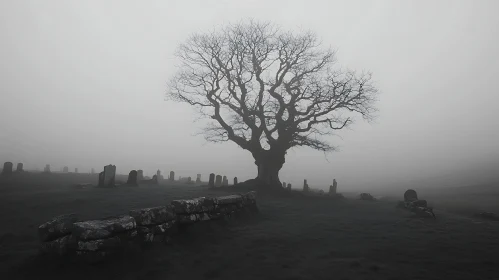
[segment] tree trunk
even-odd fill
[[[285,161],[285,151],[267,150],[262,150],[258,153],[254,154],[253,155],[255,159],[255,164],[257,165],[258,173],[257,179],[270,186],[276,186],[282,187],[282,184],[279,179],[279,173]]]

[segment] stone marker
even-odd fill
[[[287,185],[287,189],[290,190],[291,190],[292,186],[289,182]]]
[[[43,224],[38,227],[38,236],[42,242],[51,241],[64,236],[70,234],[74,224],[78,219],[75,213],[71,213],[69,214],[61,215],[53,218],[53,219]]]
[[[66,165],[63,169],[63,170],[64,173],[68,173],[68,169],[69,170],[67,166]]]
[[[408,189],[404,194],[404,201],[407,202],[417,201],[418,200],[418,196],[415,190],[411,189]]]
[[[137,171],[135,170],[131,170],[133,171],[130,171],[128,176],[127,183],[129,185],[136,186],[138,185],[137,176]]]
[[[18,163],[16,168],[16,172],[23,172],[24,171],[23,167],[23,163]]]
[[[228,186],[228,180],[226,176],[223,176],[222,182],[222,186]]]
[[[221,187],[222,185],[222,176],[220,175],[216,175],[215,186],[216,187]]]
[[[309,187],[306,179],[304,179],[303,190],[304,192],[308,192],[309,191]]]
[[[158,182],[159,180],[157,175],[153,175],[153,178],[151,180],[152,184],[158,184]]]
[[[162,175],[161,176],[161,172],[158,168],[156,175],[158,182],[164,179]]]
[[[282,185],[283,188],[286,188],[286,182],[283,182]]]
[[[95,172],[94,168],[91,168],[91,174],[95,174]]]
[[[78,168],[75,168],[75,173],[78,173]]]
[[[213,173],[212,172],[209,176],[209,187],[214,187],[215,185],[215,174]]]
[[[237,185],[238,183],[238,178],[236,177],[234,177],[233,182],[234,185]]]
[[[174,171],[170,171],[169,181],[170,179],[170,181],[174,181],[175,179],[175,172]]]
[[[191,177],[189,177],[191,176],[187,177],[187,183],[191,183],[192,181]]]
[[[333,185],[330,186],[329,190],[329,194],[333,195],[337,194],[337,183],[336,179],[333,179]]]
[[[3,167],[2,174],[3,175],[10,175],[12,174],[13,164],[12,162],[5,162]]]
[[[143,170],[137,170],[137,178],[139,181],[144,180]]]
[[[116,167],[117,166],[109,164],[111,165],[104,166],[104,171],[99,174],[99,187],[114,187],[115,181]]]
[[[51,172],[50,167],[49,163],[48,165],[47,163],[44,169],[45,174],[46,173],[50,173]]]
[[[196,183],[201,183],[201,174],[197,174]]]

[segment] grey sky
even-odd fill
[[[116,164],[119,173],[126,173],[132,169],[143,169],[150,175],[158,168],[165,172],[175,170],[178,175],[192,176],[214,172],[246,179],[256,177],[256,167],[250,154],[231,143],[207,145],[202,136],[195,136],[200,126],[192,109],[185,105],[163,101],[167,80],[175,71],[173,54],[177,45],[193,32],[208,30],[220,25],[250,17],[274,22],[287,29],[315,31],[325,43],[337,49],[338,63],[352,69],[372,71],[381,91],[378,118],[374,124],[358,123],[331,140],[340,147],[340,151],[327,156],[307,148],[289,151],[280,178],[299,186],[306,177],[312,187],[327,187],[335,177],[341,186],[358,186],[372,181],[383,182],[428,176],[499,158],[499,94],[495,83],[499,73],[499,1],[190,1],[0,1],[0,161],[24,162],[27,168],[42,168],[48,162],[57,170],[66,165],[84,172],[111,163]]]

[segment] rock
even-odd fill
[[[127,185],[137,186],[138,184],[138,174],[136,170],[131,170],[129,173],[127,181]]]
[[[287,186],[287,190],[291,190],[292,188],[292,184],[288,183]]]
[[[410,204],[409,205],[409,207],[427,207],[427,201],[425,200],[414,200],[406,203]]]
[[[112,251],[76,251],[76,258],[81,261],[92,264],[102,262],[108,259],[112,255]]]
[[[361,200],[374,201],[375,199],[371,194],[367,193],[361,193],[359,197],[360,197]]]
[[[130,210],[129,215],[135,219],[137,225],[141,226],[144,225],[152,225],[163,224],[170,221],[174,220],[176,217],[172,207],[168,206],[161,206],[159,207],[147,208]]]
[[[200,218],[199,214],[181,214],[177,216],[177,217],[179,224],[191,224],[199,221],[200,219]]]
[[[3,175],[7,176],[12,174],[13,173],[12,168],[13,170],[13,163],[11,162],[5,162],[2,170],[2,175]]]
[[[65,173],[68,173],[69,171],[69,169],[66,165],[63,169],[64,174]]]
[[[222,186],[227,187],[228,185],[228,180],[227,176],[223,176],[222,181]]]
[[[201,183],[201,174],[197,174],[196,181],[196,183]]]
[[[82,251],[97,251],[109,249],[114,249],[118,248],[121,244],[121,240],[119,237],[115,236],[116,237],[109,237],[111,238],[93,240],[85,241],[78,241],[78,243],[77,250]]]
[[[18,163],[16,168],[16,172],[20,172],[18,173],[24,172],[23,165],[23,163]]]
[[[175,214],[187,214],[196,213],[207,212],[211,211],[215,209],[215,200],[212,198],[204,197],[197,198],[186,200],[175,200],[170,203],[174,208]]]
[[[404,200],[405,202],[409,202],[418,200],[418,197],[416,191],[412,189],[408,189],[404,194]]]
[[[249,205],[256,204],[256,192],[254,191],[252,191],[241,195],[242,199],[243,205]],[[290,185],[289,183],[288,186]]]
[[[335,195],[337,192],[337,183],[336,179],[333,179],[333,185],[330,186],[329,190],[329,194],[331,195]]]
[[[209,177],[209,187],[215,187],[215,174],[213,173],[211,173]]]
[[[70,234],[74,224],[78,219],[76,214],[72,213],[69,214],[61,215],[53,218],[53,219],[43,224],[38,227],[38,233],[39,237],[42,242],[51,241]]]
[[[50,173],[51,171],[49,163],[48,165],[47,163],[44,169],[45,174],[46,173]]]
[[[218,205],[233,204],[244,201],[241,195],[227,195],[229,196],[225,196],[217,197],[215,199],[215,203]]]
[[[282,187],[285,188],[286,188],[286,182],[282,182]]]
[[[115,217],[101,220],[95,220],[73,223],[73,234],[78,238],[82,240],[94,240],[107,238],[121,232],[125,232],[136,228],[136,222],[134,218],[130,216],[127,215],[119,217]]]
[[[53,254],[63,256],[61,255],[66,255],[71,244],[76,244],[76,239],[71,235],[67,235],[62,237],[61,237],[51,241],[43,242],[41,245],[41,252],[47,254]]]
[[[143,170],[137,170],[137,180],[140,181],[144,180]]]
[[[233,185],[237,185],[238,183],[238,178],[236,177],[234,177],[233,181]]]
[[[222,185],[222,176],[220,175],[216,175],[215,186],[216,187],[221,187]]]
[[[310,190],[309,186],[306,179],[304,179],[303,190],[303,192],[309,192]]]
[[[170,181],[174,181],[175,179],[174,180],[175,176],[175,172],[174,171],[170,171],[169,179]]]

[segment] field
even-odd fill
[[[1,181],[0,186],[0,259],[1,279],[72,279],[149,279],[355,279],[499,279],[499,222],[483,221],[470,217],[475,210],[498,211],[499,206],[497,194],[476,193],[470,201],[466,192],[455,192],[445,195],[445,191],[421,194],[435,206],[436,220],[414,218],[411,213],[395,208],[396,200],[386,197],[374,202],[362,201],[351,198],[336,200],[291,195],[284,197],[259,192],[257,200],[260,214],[248,220],[235,221],[225,226],[195,227],[175,239],[173,244],[153,247],[104,265],[80,265],[54,261],[38,256],[37,226],[54,216],[65,213],[77,212],[84,220],[125,213],[130,209],[162,205],[173,199],[226,194],[199,186],[185,185],[165,185],[132,187],[75,189],[75,183],[96,183],[96,175],[78,174],[33,174]]]

